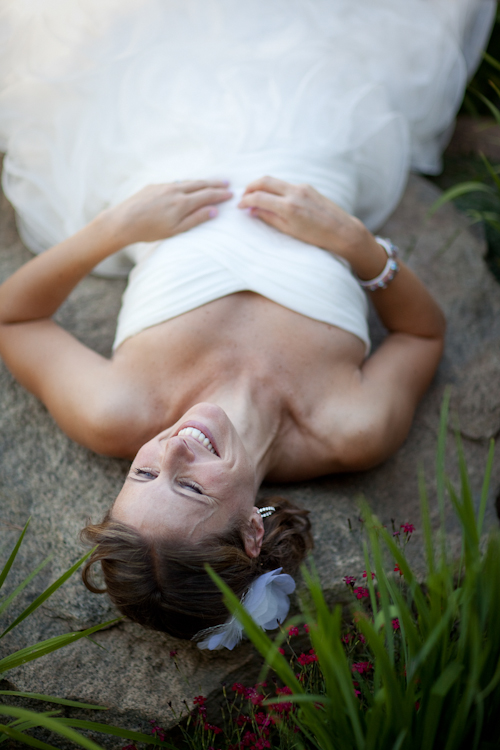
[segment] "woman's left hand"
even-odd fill
[[[240,209],[249,209],[252,215],[281,231],[305,242],[339,254],[350,260],[350,255],[358,245],[366,240],[367,230],[359,220],[349,214],[309,185],[293,185],[273,177],[265,176],[249,184],[239,204]]]

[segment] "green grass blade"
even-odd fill
[[[53,555],[51,554],[40,563],[15,590],[0,603],[0,615],[3,614],[14,600],[35,577],[52,559]]]
[[[496,121],[497,125],[500,125],[500,112],[496,106],[485,96],[480,92],[475,89],[470,88],[470,91],[482,101],[488,108],[492,114]],[[494,84],[492,88],[495,88]]]
[[[1,589],[16,557],[26,532],[30,522],[31,516],[26,523],[22,532],[13,550],[0,574],[0,589]]]
[[[142,733],[128,730],[112,725],[97,723],[90,721],[68,718],[64,718],[57,721],[63,726],[84,729],[138,742],[142,742],[157,746],[166,748],[169,750],[177,750],[176,747],[164,741],[159,740],[151,735],[147,735]]]
[[[40,750],[59,750],[54,746],[32,737],[22,732],[5,725],[0,724],[0,729],[3,733],[3,735],[24,745],[34,747]]]
[[[35,693],[6,690],[0,690],[0,695],[7,695],[32,699],[52,703],[83,709],[102,710],[109,710],[108,707],[78,702],[47,695]]]
[[[479,182],[467,182],[461,183],[445,191],[432,205],[427,212],[427,216],[430,217],[440,209],[444,205],[449,202],[454,200],[462,195],[474,192],[485,192],[491,194],[495,194],[495,191],[489,186]]]
[[[64,726],[59,719],[46,716],[24,709],[12,706],[0,705],[0,714],[33,721],[35,726],[43,727],[68,739],[86,750],[102,750],[102,748],[90,739],[83,736],[73,730],[72,728]]]
[[[0,660],[0,674],[14,668],[33,660],[37,659],[47,654],[64,647],[101,629],[119,622],[123,618],[116,618],[116,619],[94,626],[88,630],[65,634],[38,643],[20,650]]]
[[[61,587],[87,559],[92,554],[93,550],[90,550],[68,570],[28,606],[3,632],[0,636],[2,638],[25,619],[51,596],[56,590]]]
[[[500,62],[498,62],[495,58],[485,51],[483,53],[483,59],[498,70],[500,70]]]
[[[495,443],[493,438],[490,443],[486,469],[482,487],[480,504],[478,514],[477,525],[479,537],[481,535],[484,519],[488,498],[489,489],[494,458]]]
[[[422,521],[423,527],[425,550],[426,558],[429,574],[432,575],[435,573],[435,567],[434,544],[430,515],[428,497],[423,468],[421,465],[418,471],[418,481]]]
[[[480,156],[488,172],[492,178],[498,190],[500,190],[500,179],[495,170],[485,155],[481,151]],[[499,113],[499,119],[500,117],[500,111]],[[500,119],[498,123],[500,125]]]

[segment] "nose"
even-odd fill
[[[170,467],[178,461],[186,461],[190,462],[195,459],[195,455],[188,443],[188,441],[181,436],[169,437],[164,441],[163,450],[161,458],[162,467],[165,468]]]

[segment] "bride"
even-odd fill
[[[255,498],[262,481],[290,481],[373,467],[395,452],[407,436],[416,406],[433,377],[443,349],[444,321],[439,307],[390,242],[371,233],[397,205],[409,168],[438,172],[440,152],[462,94],[467,72],[474,68],[491,24],[494,3],[471,0],[359,0],[259,0],[243,5],[224,0],[171,2],[43,3],[32,9],[3,0],[3,21],[11,39],[3,45],[0,134],[5,152],[3,187],[15,208],[22,240],[38,255],[0,286],[0,353],[15,378],[42,401],[60,427],[74,440],[98,453],[132,459],[128,479],[103,521],[83,529],[84,539],[96,547],[83,574],[87,587],[97,592],[90,567],[100,560],[108,593],[122,612],[144,625],[215,648],[235,646],[242,628],[230,618],[204,567],[208,562],[243,600],[262,627],[272,628],[286,616],[293,574],[312,543],[307,513],[280,498],[261,508]],[[132,268],[120,313],[113,353],[109,360],[88,349],[51,319],[77,282],[93,271],[115,276]],[[379,348],[370,354],[366,291],[389,334]]]

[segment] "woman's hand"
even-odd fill
[[[103,213],[112,224],[122,246],[138,242],[151,242],[169,237],[188,230],[216,216],[218,212],[216,205],[230,199],[232,195],[226,181],[215,180],[207,181],[200,180],[151,185],[146,187],[117,206],[107,210]]]
[[[308,185],[294,185],[272,177],[265,176],[249,184],[238,207],[250,209],[250,213],[281,231],[307,243],[317,246],[344,256],[347,260],[351,260],[350,256],[359,244],[365,242],[368,232],[360,221],[347,213],[330,200]]]

